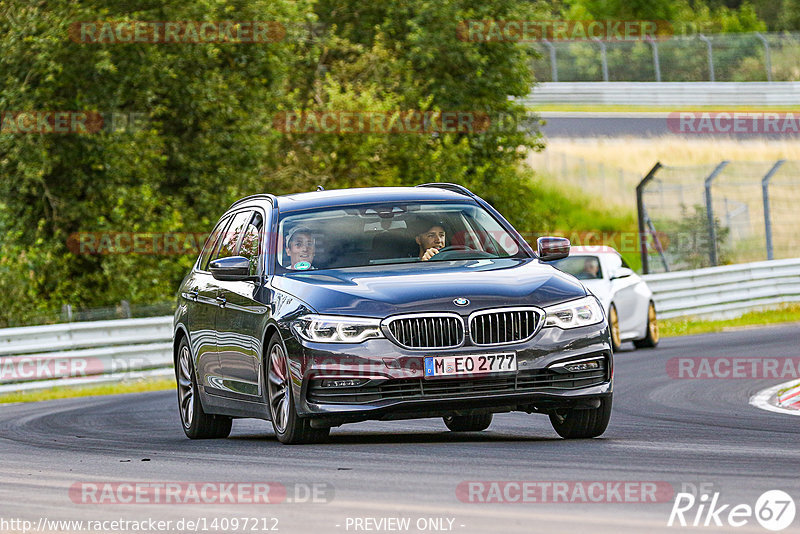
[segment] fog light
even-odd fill
[[[564,365],[565,369],[570,372],[577,372],[594,370],[601,369],[601,360],[595,360],[593,361],[587,361],[569,364]]]
[[[357,387],[364,384],[368,380],[364,379],[326,379],[322,381],[321,387],[343,388],[348,387]]]

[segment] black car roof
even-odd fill
[[[471,197],[459,192],[437,187],[374,187],[370,188],[357,188],[317,191],[292,194],[276,197],[280,211],[296,211],[308,209],[365,203],[430,201],[470,201]]]

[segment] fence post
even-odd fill
[[[707,49],[709,68],[709,73],[710,81],[713,82],[715,81],[715,77],[712,46],[710,39],[709,39],[701,33],[697,36],[707,44]]]
[[[761,40],[764,45],[765,49],[765,65],[767,77],[767,82],[772,82],[771,61],[771,53],[769,44],[767,40],[764,35],[759,32],[755,32],[755,35]]]
[[[554,45],[550,42],[545,39],[541,42],[548,48],[549,52],[551,67],[551,76],[552,82],[558,82],[558,72],[556,56],[556,51]]]
[[[605,43],[596,37],[592,39],[600,46],[601,52],[601,60],[602,64],[603,78],[604,82],[608,82],[609,80],[608,68],[606,51],[606,47]]]
[[[647,36],[646,41],[651,45],[653,54],[653,58],[655,77],[656,82],[661,82],[661,75],[659,58],[657,42],[650,36]]]
[[[766,245],[767,251],[767,260],[774,260],[774,251],[773,247],[770,208],[769,199],[769,183],[772,177],[785,162],[785,160],[778,160],[762,179],[762,192],[764,212]]]
[[[709,250],[711,266],[716,266],[718,262],[717,259],[717,238],[713,211],[711,187],[713,181],[720,172],[730,163],[726,160],[721,162],[705,180],[705,198],[708,223],[708,230],[711,243]]]
[[[640,243],[640,253],[641,257],[643,274],[649,274],[649,270],[647,248],[647,238],[645,226],[645,214],[643,198],[644,188],[662,166],[661,162],[657,162],[648,173],[640,182],[636,187],[637,211],[639,239]]]

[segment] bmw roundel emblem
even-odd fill
[[[453,300],[454,304],[458,306],[466,306],[471,302],[467,299],[462,297],[460,297]]]

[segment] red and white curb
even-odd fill
[[[778,413],[800,416],[800,383],[796,379],[760,391],[750,398],[749,404],[761,409]],[[778,396],[778,391],[786,389]]]

